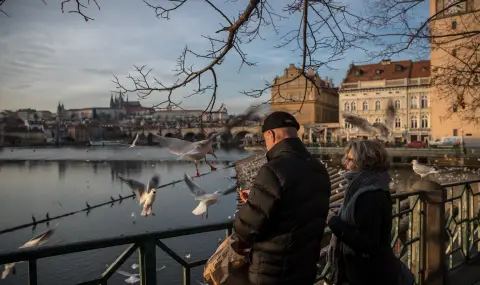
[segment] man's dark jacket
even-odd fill
[[[287,138],[276,144],[267,154],[268,161],[259,171],[247,201],[238,212],[234,224],[235,233],[241,240],[249,245],[252,249],[249,255],[249,278],[251,284],[264,285],[294,285],[313,284],[316,275],[321,241],[329,208],[329,202],[331,186],[327,170],[321,163],[308,152],[301,141],[297,138]]]

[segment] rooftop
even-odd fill
[[[396,61],[385,60],[378,63],[363,65],[356,65],[352,64],[349,69],[343,83],[355,83],[359,81],[393,80],[397,79],[430,77],[430,60],[417,61],[415,62],[410,60]]]

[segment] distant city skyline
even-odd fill
[[[2,7],[11,17],[0,15],[0,49],[2,53],[0,60],[0,105],[2,109],[32,108],[42,110],[56,111],[57,103],[62,101],[66,108],[109,107],[110,91],[115,90],[113,74],[117,75],[123,84],[128,84],[127,75],[133,71],[133,65],[147,65],[153,69],[152,74],[166,82],[173,82],[176,60],[185,44],[198,51],[204,51],[209,48],[208,43],[201,35],[213,35],[222,20],[214,10],[200,1],[189,1],[187,6],[172,13],[169,20],[155,18],[154,12],[141,1],[99,1],[102,10],[97,10],[95,6],[90,6],[85,12],[94,19],[87,22],[78,14],[62,13],[59,2],[48,1],[46,6],[39,0],[17,0],[6,2]],[[262,35],[266,40],[257,40],[243,48],[251,62],[259,62],[257,67],[243,67],[239,73],[240,60],[233,51],[217,69],[219,86],[215,109],[224,101],[230,113],[240,112],[255,102],[263,102],[269,99],[270,92],[258,99],[242,96],[239,91],[263,87],[266,79],[269,83],[291,63],[299,65],[300,56],[290,48],[276,49],[280,37],[267,28]],[[332,78],[335,85],[340,84],[351,62],[362,60],[364,52],[352,50],[340,61],[334,63],[335,70],[325,68],[318,71],[320,76]],[[176,90],[175,97],[184,109],[204,109],[210,99],[209,93],[186,98],[190,88]],[[154,94],[140,103],[148,108],[164,100],[166,93]],[[298,16],[291,19],[280,21],[279,30],[286,31],[298,25]],[[242,3],[229,3],[225,11],[232,17],[237,16]],[[138,100],[134,94],[129,94],[129,100]],[[203,61],[197,61],[195,66],[200,67]],[[353,6],[359,4],[350,0]]]

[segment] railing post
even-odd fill
[[[139,257],[140,273],[141,285],[156,285],[156,248],[154,239],[149,239],[140,245],[139,250]]]
[[[460,225],[461,231],[461,238],[462,236],[461,242],[462,250],[464,254],[465,262],[468,262],[470,258],[470,244],[474,242],[470,238],[472,229],[471,228],[471,223],[470,221],[474,216],[473,212],[474,206],[472,203],[473,198],[471,194],[471,189],[469,184],[465,184],[467,185],[463,185],[464,188],[462,192],[460,215],[460,220],[467,222],[462,222],[461,227]]]
[[[444,285],[446,271],[445,256],[445,244],[447,239],[445,229],[445,208],[446,192],[440,184],[432,181],[419,181],[410,187],[414,190],[421,190],[425,191],[422,195],[422,199],[423,205],[421,214],[423,214],[421,226],[422,232],[420,236],[420,264],[423,272],[421,280],[422,284],[435,285]]]
[[[37,268],[36,259],[33,259],[28,261],[28,269],[29,285],[37,285]]]

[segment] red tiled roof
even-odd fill
[[[430,64],[430,60],[424,60],[422,61],[412,62],[412,67],[411,71],[410,78],[427,77],[431,76],[430,75],[430,69],[431,65]]]
[[[406,60],[402,61],[393,61],[387,64],[379,63],[363,65],[352,65],[348,71],[343,83],[352,83],[360,81],[389,80],[409,78],[428,77],[430,76],[430,61],[428,60],[413,62],[410,60]]]

